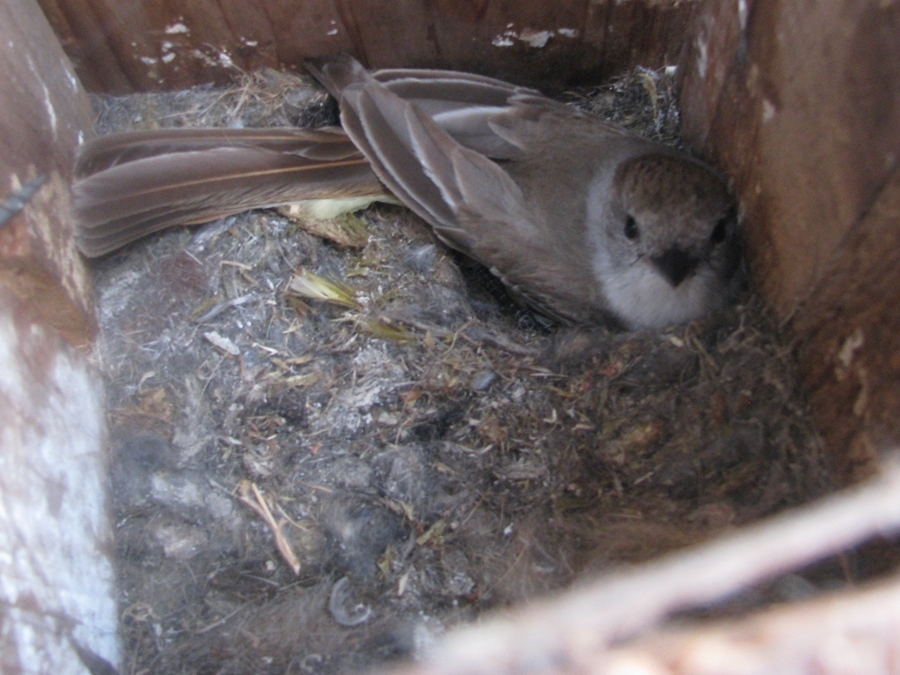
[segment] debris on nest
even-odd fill
[[[707,319],[663,331],[636,333],[553,329],[503,297],[480,276],[461,273],[458,257],[436,244],[426,227],[406,209],[379,204],[361,212],[335,236],[276,211],[258,211],[156,235],[96,264],[96,288],[102,333],[98,351],[107,380],[122,617],[130,672],[336,673],[419,653],[443,631],[489,610],[566,586],[587,573],[651,558],[820,495],[833,486],[799,390],[789,349],[759,300],[752,297]],[[267,72],[226,91],[203,87],[186,92],[96,99],[101,131],[190,125],[247,126],[335,123],[334,108],[302,78]],[[663,135],[677,116],[666,75],[642,70],[580,103],[606,112],[634,99],[619,121],[650,125]]]

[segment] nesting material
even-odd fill
[[[660,332],[632,333],[559,329],[509,302],[485,274],[438,245],[422,222],[400,206],[376,205],[360,213],[334,236],[273,210],[241,214],[197,228],[169,230],[97,263],[96,284],[102,334],[98,352],[107,381],[122,618],[128,673],[334,673],[374,666],[396,657],[416,656],[446,630],[484,612],[558,589],[590,573],[648,559],[811,499],[831,489],[831,479],[797,387],[790,350],[755,297],[707,319]],[[335,123],[335,107],[305,80],[269,72],[245,77],[237,87],[95,100],[100,131],[177,126],[251,126]],[[664,74],[642,70],[611,86],[571,98],[663,140],[678,137],[672,85]]]

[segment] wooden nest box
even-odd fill
[[[106,93],[179,89],[266,67],[301,72],[304,58],[343,50],[372,67],[431,67],[472,71],[551,90],[579,83],[596,83],[638,66],[677,66],[683,132],[691,147],[727,173],[740,200],[751,279],[791,334],[808,400],[833,463],[847,483],[869,477],[900,436],[900,2],[837,0],[827,3],[789,3],[772,0],[581,0],[502,2],[487,0],[362,0],[142,2],[127,0],[21,0],[0,6],[0,200],[41,176],[44,182],[22,209],[0,227],[0,433],[3,470],[0,474],[0,669],[3,673],[84,672],[93,655],[117,661],[109,526],[104,504],[105,442],[101,389],[89,347],[96,333],[90,275],[73,242],[68,190],[76,148],[94,132],[87,92]],[[897,582],[867,595],[863,591],[833,611],[848,621],[869,606],[893,607],[865,629],[894,660],[877,672],[896,672],[900,639]],[[645,665],[683,638],[667,636],[634,653],[635,672],[671,672]],[[482,663],[487,672],[506,672],[502,655]],[[795,616],[815,630],[816,611]],[[568,670],[563,662],[541,666],[554,673]],[[679,672],[707,672],[698,664]]]

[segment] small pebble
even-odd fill
[[[473,377],[472,384],[473,391],[486,391],[492,384],[496,380],[497,376],[495,372],[490,370],[485,370],[478,373]]]

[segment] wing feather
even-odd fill
[[[176,225],[201,223],[247,210],[309,199],[384,195],[384,189],[362,155],[348,139],[330,133],[316,138],[305,134],[300,143],[295,134],[240,133],[247,130],[228,130],[228,143],[220,130],[203,130],[198,134],[178,134],[174,141],[164,134],[143,145],[140,134],[126,138],[112,139],[95,150],[91,147],[81,168],[82,176],[72,187],[77,240],[82,252],[91,258],[103,255],[150,233]],[[324,145],[316,142],[325,137]]]
[[[450,245],[473,256],[473,245],[481,235],[477,227],[499,231],[506,238],[516,229],[515,237],[529,236],[530,218],[524,207],[521,190],[500,166],[480,153],[460,143],[414,102],[401,97],[389,86],[345,58],[341,56],[333,61],[315,64],[313,72],[325,79],[326,87],[339,91],[343,127],[370,161],[376,174],[403,202],[433,226],[437,234]],[[504,83],[484,85],[476,76],[476,87],[496,93],[499,89],[504,99],[517,89]],[[467,227],[460,227],[460,215],[466,219]],[[433,77],[429,82],[443,82],[441,77]]]
[[[87,143],[80,149],[75,168],[76,178],[82,178],[115,166],[150,157],[228,147],[253,148],[262,148],[278,152],[290,153],[320,161],[348,159],[361,156],[355,145],[339,127],[327,127],[313,130],[286,128],[261,129],[199,128],[181,128],[117,133],[98,137]]]

